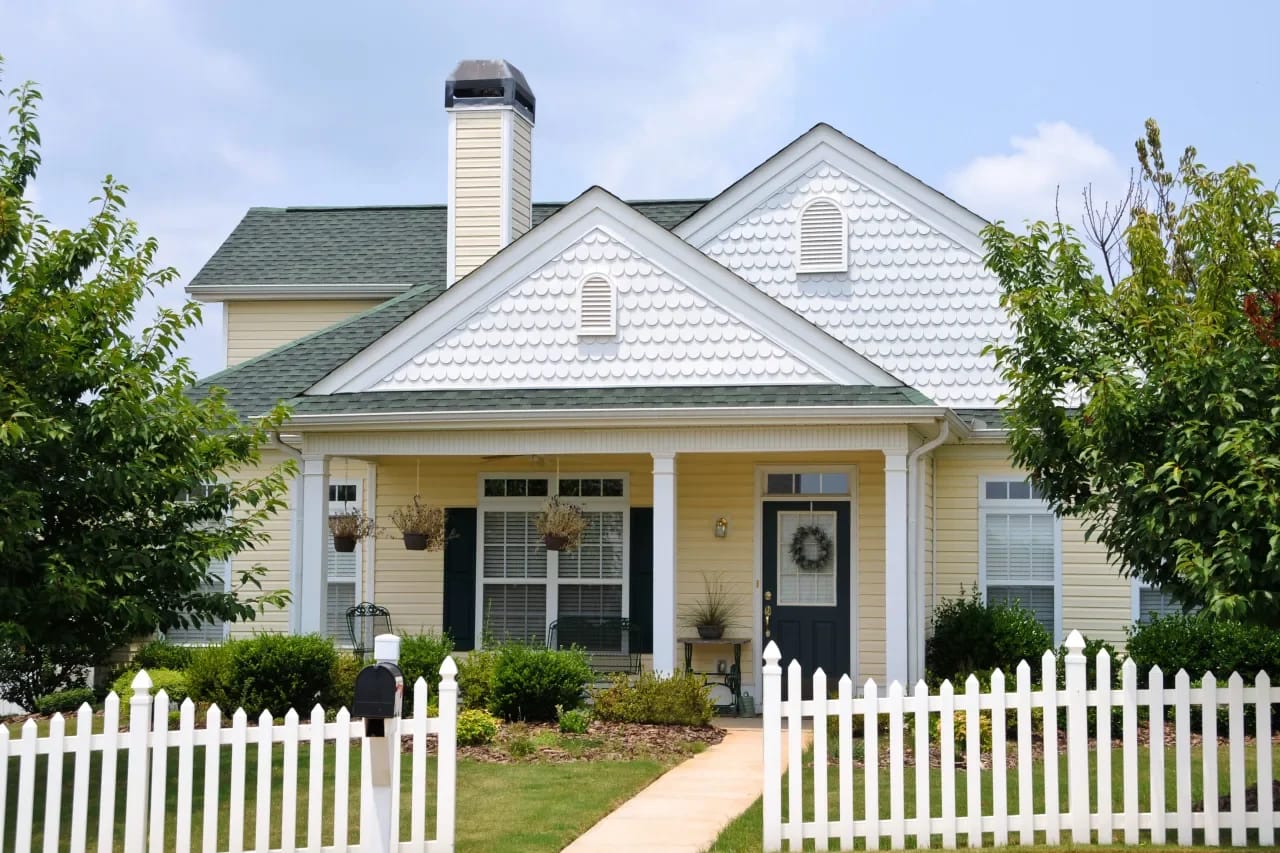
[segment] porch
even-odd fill
[[[397,632],[449,630],[461,650],[492,640],[544,638],[551,622],[566,616],[626,617],[639,627],[645,667],[667,673],[685,666],[681,638],[695,633],[680,615],[704,593],[704,577],[721,582],[738,612],[728,635],[751,638],[742,651],[743,690],[760,698],[759,657],[771,638],[816,666],[854,673],[856,681],[915,680],[923,671],[923,606],[920,550],[925,482],[911,454],[927,440],[907,425],[808,428],[523,432],[307,433],[295,495],[292,630],[329,632],[345,603],[368,599],[390,609]],[[580,550],[569,555],[547,550],[532,526],[535,513],[555,493],[583,507],[591,523]],[[415,496],[447,510],[450,539],[444,552],[407,551],[389,517]],[[356,504],[378,520],[380,535],[364,539],[351,557],[334,555],[326,524],[329,512]],[[830,559],[806,569],[796,567],[789,550],[799,528],[817,526],[831,541]],[[733,662],[733,647],[706,645],[694,647],[694,670],[714,671]],[[647,438],[648,452],[630,449]]]

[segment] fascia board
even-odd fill
[[[819,125],[806,133],[727,189],[675,228],[673,233],[695,246],[702,246],[819,162],[825,161],[842,170],[979,256],[985,253],[980,234],[987,221],[854,140],[827,125]]]
[[[900,381],[803,318],[768,297],[604,190],[594,187],[520,239],[509,245],[463,280],[307,390],[312,395],[365,391],[399,366],[410,343],[420,349],[436,341],[558,255],[567,245],[594,228],[600,228],[640,252],[699,293],[749,324],[783,349],[792,352],[836,383],[900,387]]]
[[[184,291],[198,301],[207,302],[276,300],[285,299],[318,299],[322,300],[388,298],[399,295],[413,287],[412,283],[334,283],[275,284],[257,285],[188,285]]]
[[[728,407],[711,409],[655,408],[637,408],[536,410],[520,409],[478,412],[468,410],[380,413],[355,412],[293,415],[290,420],[291,426],[304,429],[366,427],[379,430],[399,426],[435,425],[442,428],[475,429],[487,428],[516,429],[533,424],[543,427],[628,427],[662,425],[702,426],[872,424],[916,424],[931,423],[948,416],[949,410],[942,407],[920,406],[777,406],[773,407]]]

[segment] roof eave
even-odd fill
[[[185,289],[186,293],[198,301],[208,303],[215,302],[296,299],[318,300],[384,299],[402,294],[412,287],[413,283],[334,283],[227,285],[208,285],[190,284]]]

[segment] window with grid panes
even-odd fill
[[[344,553],[335,550],[331,535],[326,540],[327,575],[326,598],[326,634],[340,645],[350,645],[351,641],[346,620],[346,611],[359,602],[359,587],[361,547],[357,546],[355,551]],[[331,482],[329,486],[329,514],[361,507],[360,487],[358,483]]]
[[[624,616],[624,592],[626,581],[626,522],[628,510],[625,478],[576,475],[558,478],[514,477],[485,477],[481,485],[480,634],[494,641],[543,641],[551,622],[563,616]],[[535,526],[535,519],[550,492],[583,506],[588,525],[578,549],[569,553],[548,551]]]
[[[173,628],[165,632],[165,639],[172,643],[188,645],[206,645],[220,643],[226,638],[227,623],[220,619],[205,619],[200,626],[190,626],[183,628]],[[229,588],[230,560],[217,560],[210,564],[209,577],[199,586],[198,593],[226,592]],[[180,501],[208,497],[213,487],[211,484],[205,484],[180,497]]]
[[[986,599],[989,603],[1018,604],[1030,610],[1056,641],[1058,637],[1057,610],[1059,579],[1058,520],[1035,488],[1026,480],[993,480],[983,482],[980,498],[983,573]]]

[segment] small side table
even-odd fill
[[[701,675],[707,678],[717,677],[730,691],[732,699],[730,706],[718,706],[727,712],[732,711],[736,716],[742,713],[741,679],[741,649],[752,641],[750,637],[725,637],[710,639],[699,637],[679,637],[678,641],[683,643],[686,672]],[[733,663],[728,672],[695,672],[692,667],[693,646],[733,646]]]

